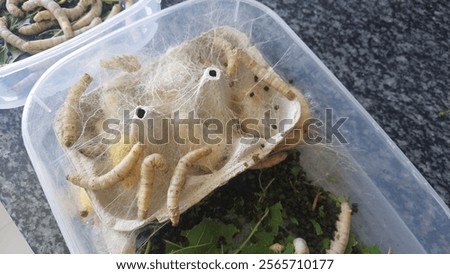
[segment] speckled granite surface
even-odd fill
[[[437,112],[450,108],[450,2],[425,0],[405,1],[396,0],[368,1],[330,1],[260,0],[278,13],[361,103],[424,176],[449,206],[450,204],[450,113],[440,118]],[[35,253],[63,253],[68,252],[39,184],[22,143],[20,128],[22,108],[11,110],[0,110],[0,198]],[[182,1],[163,1],[163,8]]]
[[[68,253],[68,250],[47,202],[23,144],[21,132],[21,120],[23,107],[15,109],[7,110],[0,110],[0,200],[27,241],[32,249],[34,253]]]

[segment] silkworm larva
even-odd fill
[[[168,164],[164,159],[162,155],[156,153],[146,157],[143,162],[141,169],[141,176],[139,184],[138,195],[138,203],[137,201],[138,209],[138,218],[142,220],[147,217],[150,206],[150,201],[151,193],[153,189],[154,171],[157,167],[162,172],[166,173],[168,170]]]
[[[109,148],[110,157],[114,166],[120,163],[123,159],[129,152],[132,149],[133,145],[137,143],[132,141],[128,143],[126,143],[123,135],[122,134],[120,141],[117,143],[112,144]],[[135,185],[139,181],[140,161],[138,161],[131,171],[129,175],[122,181],[122,185],[126,187],[130,187]]]
[[[36,14],[33,18],[34,21],[37,22],[52,20],[56,20],[52,14],[47,10],[43,10],[36,13]]]
[[[134,166],[140,159],[146,145],[140,144],[135,144],[126,156],[122,160],[121,162],[104,175],[92,177],[88,177],[83,174],[74,173],[67,175],[67,180],[78,186],[85,188],[85,189],[96,190],[106,189],[116,184],[125,179],[130,172]]]
[[[290,100],[294,100],[299,92],[295,90],[292,86],[288,85],[274,72],[272,68],[270,68],[266,65],[262,65],[258,64],[256,60],[254,59],[244,51],[241,49],[237,49],[238,55],[237,59],[244,63],[258,78],[266,82],[270,85],[276,90],[282,93],[286,97]]]
[[[245,51],[239,48],[235,48],[230,42],[222,38],[215,37],[213,42],[213,46],[219,47],[224,53],[227,59],[227,65],[226,72],[228,76],[235,74],[237,69],[238,61],[241,62],[253,72],[257,78],[262,80],[266,82],[270,85],[276,90],[280,92],[290,100],[294,100],[299,92],[297,91],[291,86],[287,84],[266,64],[260,64],[252,57]]]
[[[84,144],[80,147],[77,147],[78,151],[85,156],[89,158],[94,158],[98,157],[104,153],[105,153],[106,147],[105,145],[101,144],[97,144],[87,143],[89,144]]]
[[[134,144],[138,143],[140,140],[139,136],[140,132],[139,131],[139,127],[135,124],[131,124],[130,126],[129,139],[125,138],[126,136],[122,134],[119,142],[113,144],[109,147],[109,151],[113,166],[119,164],[122,160],[129,152]],[[141,160],[140,159],[132,169],[129,175],[121,182],[124,187],[130,187],[135,185],[139,181],[140,177]],[[136,115],[132,118],[137,119]],[[111,99],[113,97],[108,97]],[[115,103],[112,104],[116,105]]]
[[[13,33],[8,29],[8,25],[7,18],[3,16],[4,17],[0,17],[0,37],[7,43],[21,50],[22,51],[32,53],[37,53],[35,52],[30,52],[26,50],[25,51],[25,46],[26,42],[24,40]]]
[[[8,24],[7,19],[5,16],[1,17],[0,18],[0,37],[7,43],[25,52],[24,47],[25,41],[16,35],[11,32],[8,28]]]
[[[118,14],[121,10],[121,6],[118,4],[114,4],[110,11],[110,12],[106,18],[105,21],[110,19],[114,16]]]
[[[277,146],[276,151],[290,149],[301,144],[305,137],[307,128],[303,128],[305,122],[310,116],[309,106],[304,97],[299,91],[292,86],[286,83],[277,75],[275,71],[266,64],[261,65],[245,51],[241,49],[237,49],[228,41],[219,37],[215,37],[212,45],[219,48],[224,54],[227,60],[225,72],[228,76],[232,76],[237,72],[238,62],[242,62],[246,67],[252,71],[258,81],[263,81],[274,89],[282,94],[289,100],[298,100],[300,104],[302,113],[300,118],[294,127],[286,136],[284,144]]]
[[[188,172],[193,163],[210,154],[213,150],[209,147],[203,147],[190,152],[183,156],[179,161],[175,168],[174,173],[171,179],[170,185],[168,189],[167,200],[167,206],[169,217],[171,221],[173,226],[177,226],[179,221],[180,214],[179,209],[179,201],[180,195],[186,181]]]
[[[225,55],[227,61],[225,72],[229,77],[235,74],[237,70],[238,60],[237,58],[238,56],[237,50],[233,47],[231,43],[226,40],[219,37],[215,37],[213,41],[213,46],[219,48]]]
[[[26,11],[31,11],[35,9],[40,6],[45,8],[51,13],[52,13],[55,18],[58,22],[61,28],[64,33],[64,36],[68,39],[74,37],[75,35],[69,20],[66,14],[63,10],[57,3],[52,0],[29,0],[22,5],[22,8]]]
[[[68,40],[65,36],[58,36],[56,37],[39,40],[24,42],[23,40],[23,44],[20,49],[23,51],[31,53],[37,53],[55,46]],[[102,22],[100,18],[98,17],[92,21],[90,25],[78,30],[74,32],[76,36],[81,34]]]
[[[25,1],[26,0],[6,0],[6,4],[5,6],[8,12],[12,15],[16,17],[22,17],[24,16],[24,12],[18,7],[20,4],[21,3]]]
[[[101,15],[102,7],[102,0],[96,0],[91,6],[90,10],[76,22],[72,25],[73,30],[77,30],[90,24],[93,19],[100,16]]]
[[[67,147],[71,147],[74,143],[76,141],[78,129],[78,114],[76,110],[79,104],[81,95],[82,95],[92,81],[92,77],[88,74],[84,74],[81,78],[69,91],[63,106],[61,123],[62,127],[62,143]]]
[[[63,10],[67,16],[70,21],[72,21],[76,20],[82,16],[84,14],[88,7],[90,5],[95,1],[93,0],[80,0],[76,6],[72,8],[63,8]],[[33,18],[34,21],[38,22],[48,20],[56,20],[52,13],[47,10],[42,10],[44,11],[39,11]]]
[[[130,72],[129,73],[138,71],[141,67],[141,65],[139,61],[136,57],[137,56],[129,55],[122,55],[120,56],[115,56],[110,60],[102,60],[101,59],[100,64],[103,68],[112,69],[118,69],[123,71]]]
[[[343,202],[341,205],[341,212],[339,215],[338,221],[336,223],[336,229],[334,237],[330,244],[330,248],[325,253],[332,254],[344,254],[347,245],[349,237],[351,224],[351,214],[352,210],[347,202]]]
[[[57,21],[39,21],[41,22],[36,22],[29,25],[23,26],[18,29],[18,32],[24,35],[34,35],[46,30],[58,24]]]
[[[278,92],[280,92],[290,100],[296,99],[300,104],[301,110],[301,115],[297,122],[294,126],[292,130],[287,133],[283,143],[279,144],[274,151],[275,152],[285,150],[289,150],[300,145],[304,144],[307,134],[308,127],[306,122],[311,117],[308,103],[301,92],[291,85],[286,83],[278,76],[274,70],[266,65],[260,67],[255,60],[243,50],[239,50],[239,60],[242,60],[246,65],[255,75],[255,80],[266,83]],[[280,108],[278,105],[276,109]]]

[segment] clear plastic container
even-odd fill
[[[390,249],[395,253],[450,253],[450,210],[406,157],[356,100],[279,16],[262,4],[248,0],[199,0],[186,2],[164,10],[108,35],[62,59],[45,72],[33,88],[25,106],[23,118],[23,136],[26,148],[70,251],[74,253],[105,252],[104,245],[97,237],[92,225],[83,223],[78,217],[71,185],[64,178],[73,168],[57,141],[53,128],[56,112],[61,106],[70,86],[85,72],[95,75],[100,74],[98,65],[84,66],[80,64],[97,64],[98,60],[107,55],[143,52],[157,57],[168,49],[215,27],[222,26],[232,26],[247,34],[266,59],[281,76],[290,81],[306,95],[311,105],[313,116],[329,126],[335,125],[341,118],[346,120],[338,129],[346,141],[338,142],[336,135],[326,144],[307,145],[301,148],[301,164],[312,180],[339,195],[347,196],[352,203],[357,203],[359,209],[353,218],[352,229],[360,240],[368,245],[375,244],[385,253]],[[330,136],[325,129],[322,136]],[[317,124],[316,128],[319,132],[323,129]]]
[[[45,51],[31,56],[27,58],[0,68],[0,109],[6,109],[18,107],[23,105],[32,87],[42,74],[53,64],[71,52],[92,41],[112,31],[136,21],[160,10],[160,0],[140,0],[129,8],[110,19],[107,23],[98,26],[72,39]]]

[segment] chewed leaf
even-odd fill
[[[232,238],[238,231],[236,227],[232,225],[227,225],[220,222],[214,221],[210,219],[206,219],[183,235],[187,238],[191,244],[200,244],[213,242],[223,237],[225,241],[229,243],[231,242]]]
[[[170,249],[171,253],[182,253],[186,254],[201,253],[222,253],[221,245],[230,244],[234,235],[239,231],[235,226],[223,224],[222,222],[214,221],[210,219],[204,219],[203,221],[189,230],[182,233],[188,240],[188,246],[182,247],[166,241]]]

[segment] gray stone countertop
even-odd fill
[[[370,1],[342,0],[338,1],[326,0],[282,1],[260,0],[278,13],[335,75],[373,117],[418,169],[447,204],[450,205],[450,113],[438,113],[450,109],[450,1],[421,0],[409,1],[392,0]],[[35,253],[67,253],[68,251],[30,162],[21,137],[21,120],[23,107],[9,110],[0,110],[0,200],[12,217]],[[162,8],[181,2],[176,0],[163,1]]]

